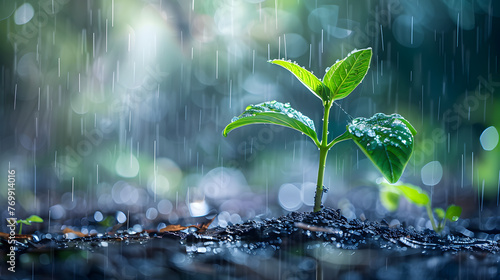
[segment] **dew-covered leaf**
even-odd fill
[[[462,208],[458,206],[454,205],[451,205],[447,208],[445,218],[449,220],[454,222],[458,220],[461,214],[462,210]]]
[[[323,84],[314,74],[297,64],[293,62],[279,59],[275,59],[268,62],[279,65],[283,67],[288,70],[298,78],[298,80],[320,99],[325,100],[325,95],[324,90],[326,90]]]
[[[244,112],[239,116],[232,119],[231,123],[226,126],[222,134],[225,136],[233,129],[247,125],[254,124],[275,124],[291,128],[299,131],[310,137],[316,143],[318,142],[314,124],[312,120],[298,111],[292,108],[289,104],[285,104],[275,101],[269,101],[271,102],[266,102],[255,105],[248,106]]]
[[[332,67],[330,67],[323,78],[323,82],[329,89],[329,99],[335,100],[344,98],[350,94],[361,82],[365,76],[369,68],[372,55],[371,47],[366,49],[358,50],[353,51],[345,58],[336,62]]]
[[[398,114],[386,115],[382,113],[378,113],[368,119],[362,117],[354,119],[347,127],[348,131],[351,135],[353,140],[380,171],[385,178],[391,183],[397,182],[401,176],[413,152],[415,130],[403,117]]]

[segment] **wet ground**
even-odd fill
[[[328,279],[498,279],[500,264],[498,243],[494,240],[473,238],[457,233],[441,236],[429,230],[417,231],[412,228],[391,227],[384,221],[379,222],[348,220],[337,210],[326,208],[318,213],[293,213],[279,218],[248,222],[223,228],[217,227],[201,232],[195,227],[180,231],[144,231],[139,233],[131,231],[118,231],[111,233],[80,237],[78,232],[68,232],[64,234],[47,234],[37,233],[28,238],[20,238],[16,243],[16,274],[2,269],[1,278],[16,279],[315,279],[318,275]],[[2,238],[2,256],[6,256],[7,241]]]

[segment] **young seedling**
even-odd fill
[[[428,194],[419,187],[408,183],[393,185],[383,182],[381,191],[380,192],[380,198],[383,206],[390,211],[396,211],[399,205],[399,201],[401,196],[405,197],[408,201],[416,205],[425,207],[433,229],[436,233],[441,233],[445,226],[447,220],[454,222],[458,220],[462,211],[461,207],[454,205],[449,205],[446,211],[442,208],[436,208],[432,209],[431,204],[431,200]],[[437,225],[433,213],[437,215],[438,221]]]
[[[36,215],[32,215],[26,219],[19,219],[18,218],[17,223],[20,224],[19,230],[19,234],[23,233],[22,232],[22,228],[23,224],[30,225],[34,222],[37,223],[42,223],[43,221],[44,220],[40,217]]]
[[[275,124],[291,128],[299,131],[311,138],[318,148],[320,153],[314,209],[315,212],[320,211],[322,206],[321,200],[325,188],[323,184],[326,161],[328,152],[333,145],[345,140],[352,139],[379,170],[388,181],[394,183],[399,180],[413,151],[413,137],[416,132],[409,122],[398,114],[386,115],[379,112],[369,119],[363,118],[356,118],[347,125],[345,132],[329,142],[328,135],[329,112],[335,101],[347,97],[361,82],[368,71],[373,51],[369,48],[351,52],[346,58],[338,61],[326,70],[324,77],[321,81],[309,71],[294,63],[283,60],[272,60],[268,62],[284,67],[289,71],[318,98],[322,101],[324,111],[321,141],[318,138],[313,121],[309,118],[291,107],[288,103],[284,104],[276,101],[272,101],[248,106],[242,114],[232,119],[231,123],[226,126],[223,132],[224,137],[232,130],[239,127],[252,124]]]

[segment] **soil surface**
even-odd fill
[[[327,279],[497,279],[500,274],[499,244],[493,240],[479,240],[457,233],[441,236],[430,230],[417,231],[411,227],[390,227],[385,221],[375,222],[346,219],[338,210],[327,208],[317,213],[292,213],[278,218],[247,222],[222,228],[217,226],[206,230],[194,227],[181,231],[145,231],[137,233],[130,230],[85,237],[79,232],[68,232],[64,234],[49,234],[37,233],[16,238],[16,273],[7,272],[4,259],[0,278],[17,279],[64,279],[143,279],[315,279],[319,275]],[[10,247],[6,239],[2,238],[1,251],[5,257]]]

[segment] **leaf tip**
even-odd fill
[[[412,126],[410,122],[404,118],[400,116],[398,119],[406,125],[406,126],[410,131],[413,137],[414,136],[418,133],[417,132],[416,129]]]
[[[276,62],[284,61],[280,59],[269,59],[271,60],[267,60],[268,63],[275,64],[279,65],[280,64]]]
[[[385,173],[384,176],[390,184],[394,184],[398,182],[399,178],[395,178],[397,177],[393,174],[389,177],[390,176],[385,176]]]
[[[223,131],[222,133],[224,137],[227,137],[229,131],[227,130],[227,126]]]

